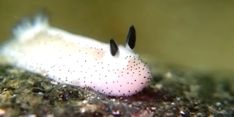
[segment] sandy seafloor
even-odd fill
[[[59,84],[57,84],[42,76],[35,74],[7,65],[0,65],[0,116],[10,117],[13,116],[29,116],[33,117],[37,116],[52,117],[69,117],[78,116],[91,117],[95,116],[100,117],[100,116],[111,117],[125,116],[140,117],[157,117],[161,116],[166,117],[176,117],[174,116],[187,117],[193,116],[200,117],[210,116],[219,117],[234,117],[234,88],[231,81],[229,81],[234,75],[224,75],[217,73],[207,73],[186,69],[179,67],[170,67],[165,71],[155,75],[149,87],[147,87],[141,92],[135,95],[128,97],[109,97],[98,93],[86,88],[87,89]]]

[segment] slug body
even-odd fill
[[[81,87],[87,87],[104,94],[112,96],[127,96],[132,95],[142,90],[146,86],[148,85],[151,78],[151,73],[149,67],[140,59],[138,55],[133,52],[133,50],[135,43],[135,30],[133,26],[130,29],[126,44],[125,46],[118,45],[112,40],[108,43],[104,43],[82,36],[72,34],[60,29],[52,27],[49,24],[46,16],[38,15],[30,21],[28,18],[25,19],[13,29],[13,39],[12,39],[1,47],[1,55],[5,58],[7,62],[20,68],[43,75],[60,83],[68,84]]]

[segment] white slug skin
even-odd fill
[[[101,93],[112,96],[128,96],[136,93],[142,90],[146,86],[147,86],[152,76],[149,68],[133,51],[126,47],[120,46],[117,55],[112,56],[110,52],[110,44],[102,43],[86,37],[75,35],[59,29],[55,28],[49,26],[46,19],[38,17],[35,22],[27,25],[23,24],[17,27],[14,31],[14,38],[4,45],[1,51],[1,55],[4,56],[9,63],[32,72],[44,75],[58,82],[83,87],[89,87]]]

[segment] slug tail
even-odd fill
[[[12,31],[13,37],[13,39],[15,39],[19,41],[23,41],[22,42],[27,40],[29,39],[33,39],[30,37],[32,37],[36,34],[48,28],[49,26],[48,18],[46,14],[44,12],[40,12],[38,13],[32,18],[26,17],[22,18],[22,20],[18,23],[16,25],[13,29]]]

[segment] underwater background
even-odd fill
[[[10,32],[13,26],[24,16],[31,16],[41,9],[47,11],[52,25],[74,33],[94,38],[101,41],[108,42],[110,38],[115,38],[119,44],[123,44],[125,41],[127,31],[129,26],[135,25],[137,33],[137,40],[136,51],[142,56],[147,58],[149,62],[154,63],[161,62],[165,63],[176,64],[201,70],[233,72],[234,70],[234,56],[233,52],[234,48],[234,13],[234,1],[226,0],[219,1],[217,0],[165,0],[151,0],[147,1],[137,0],[133,1],[129,0],[110,1],[106,0],[70,0],[66,1],[60,0],[52,0],[48,1],[42,0],[33,1],[29,0],[22,0],[18,1],[12,0],[0,0],[0,20],[1,18],[0,37],[1,41],[6,40],[10,38]]]

